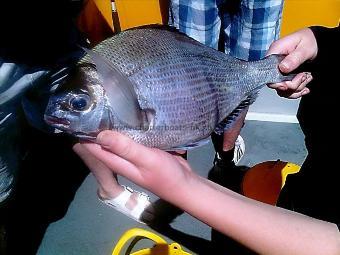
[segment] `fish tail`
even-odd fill
[[[286,56],[287,55],[279,54],[273,54],[267,56],[263,59],[258,62],[262,62],[261,66],[264,65],[264,70],[269,69],[271,74],[267,83],[276,83],[286,81],[290,81],[297,75],[292,73],[286,74],[281,72],[279,68],[279,65],[281,62]]]
[[[266,57],[260,60],[254,61],[246,62],[248,67],[247,74],[244,79],[247,86],[245,86],[245,94],[248,95],[252,94],[256,95],[256,94],[260,89],[269,84],[292,80],[295,76],[295,74],[286,74],[282,73],[279,69],[279,64],[285,56],[277,54],[266,56]]]

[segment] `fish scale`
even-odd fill
[[[89,138],[94,137],[103,129],[116,129],[128,135],[138,142],[153,147],[164,149],[190,148],[197,146],[228,118],[225,123],[230,124],[236,119],[239,112],[255,100],[258,90],[267,83],[273,83],[292,79],[292,76],[283,76],[278,69],[278,64],[283,56],[273,55],[260,61],[248,62],[240,60],[205,46],[181,33],[169,28],[152,26],[153,27],[142,27],[124,31],[100,43],[81,60],[74,73],[70,74],[69,81],[64,84],[62,91],[51,98],[45,114],[47,123],[76,136]],[[63,112],[54,104],[59,100],[64,100],[64,104],[70,104],[74,98],[87,97],[91,106],[83,110],[73,110],[75,106],[71,106]],[[73,87],[78,82],[82,91],[88,91],[87,95],[82,94]],[[58,118],[63,118],[62,123],[70,122],[68,126],[58,123]],[[143,129],[133,125],[142,123]],[[82,80],[78,77],[90,77]],[[125,88],[131,88],[133,92]],[[111,98],[122,95],[115,99]]]

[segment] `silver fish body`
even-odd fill
[[[114,129],[128,135],[138,142],[148,146],[164,149],[170,149],[194,147],[207,137],[228,117],[231,124],[236,118],[239,112],[253,102],[259,89],[266,84],[290,80],[292,76],[283,76],[278,69],[278,64],[283,56],[272,55],[260,61],[250,62],[240,60],[205,46],[181,33],[162,27],[142,27],[125,31],[102,42],[92,50],[103,59],[103,63],[89,54],[82,59],[63,87],[62,91],[51,97],[45,115],[47,123],[76,136],[83,137],[94,137],[101,131],[105,129]],[[130,114],[134,116],[131,121],[127,118]],[[115,84],[115,89],[111,89],[110,83]],[[111,81],[117,74],[120,78]],[[104,66],[101,74],[99,66]],[[132,91],[126,91],[131,86]]]

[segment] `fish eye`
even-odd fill
[[[70,105],[72,108],[73,109],[77,111],[82,111],[88,108],[88,105],[90,100],[89,96],[85,95],[78,95],[74,97],[70,100]]]

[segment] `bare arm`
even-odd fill
[[[261,254],[300,254],[317,255],[340,254],[340,234],[335,224],[330,223],[311,218],[303,215],[268,205],[249,199],[213,183],[195,174],[191,169],[188,163],[180,157],[171,155],[163,151],[145,147],[116,132],[110,131],[104,131],[98,137],[97,144],[78,144],[73,148],[82,157],[87,159],[87,164],[94,164],[98,161],[103,162],[108,168],[116,170],[115,172],[148,189],[160,197],[183,209],[193,216],[214,228],[238,241],[253,250]]]

